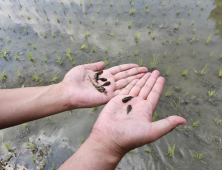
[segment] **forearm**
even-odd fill
[[[89,137],[82,145],[75,154],[66,161],[59,169],[60,170],[71,170],[75,169],[82,170],[114,170],[120,161],[122,159],[123,155],[116,153],[115,152],[115,151],[111,149],[113,147],[107,147],[102,144],[102,140],[96,139],[97,140],[93,139],[95,137],[90,136]]]
[[[55,85],[46,86],[38,87],[31,87],[15,89],[4,89],[0,90],[0,101],[1,105],[0,110],[0,129],[6,128],[12,126],[30,121],[41,118],[49,116],[53,114],[68,110],[67,94],[63,89],[62,84],[57,84]]]

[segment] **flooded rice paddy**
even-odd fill
[[[0,88],[5,89],[48,85],[62,81],[65,74],[74,66],[103,60],[107,62],[106,68],[125,63],[137,63],[142,66],[148,67],[150,71],[157,69],[166,80],[163,93],[156,109],[156,120],[162,119],[172,115],[179,115],[187,119],[187,125],[179,127],[157,141],[138,148],[125,155],[116,169],[131,170],[161,170],[165,169],[196,170],[221,169],[222,161],[222,89],[221,84],[222,80],[218,73],[222,67],[222,0],[202,0],[198,1],[172,0],[140,0],[136,1],[126,0],[119,1],[101,0],[55,0],[0,0],[0,72],[5,71],[7,78],[1,75]],[[29,131],[22,125],[6,129],[0,131],[1,138],[0,143],[0,169],[24,169],[51,169],[53,161],[55,170],[81,146],[83,140],[87,138],[103,106],[95,108],[73,110],[35,121],[27,122]],[[12,154],[5,149],[4,143],[8,143],[10,148],[17,148]],[[173,156],[167,155],[169,147],[176,145]],[[73,64],[66,54],[70,48]],[[33,79],[33,75],[37,75],[40,79],[39,83]],[[164,96],[168,89],[173,92],[168,97]],[[36,153],[29,150],[34,148],[38,148],[41,152]],[[33,143],[36,145],[27,147],[26,143]],[[33,62],[27,57],[32,55]],[[53,77],[58,79],[52,82]],[[139,37],[136,41],[136,33]],[[156,65],[153,65],[154,57]],[[18,78],[18,70],[21,76]],[[182,76],[184,70],[186,75]],[[32,162],[32,158],[37,160]]]

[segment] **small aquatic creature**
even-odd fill
[[[130,96],[123,98],[122,101],[123,102],[125,103],[129,101],[133,98],[133,96]]]
[[[104,72],[102,70],[96,73],[98,74],[99,75],[100,75]]]
[[[90,81],[96,89],[100,92],[104,92],[106,89],[104,87],[100,86],[94,84],[89,76],[88,76],[90,79]]]
[[[104,81],[108,81],[107,80],[106,78],[98,78],[98,80],[100,80],[104,82]]]
[[[111,84],[111,83],[112,82],[108,81],[106,82],[101,86],[107,86]]]
[[[98,83],[98,73],[95,73],[94,76],[95,81]]]
[[[132,110],[132,106],[130,105],[128,105],[127,108],[127,114]]]

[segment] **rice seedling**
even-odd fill
[[[171,35],[175,34],[174,33],[172,29]]]
[[[89,31],[85,31],[85,38],[88,38],[90,36],[90,32]]]
[[[107,15],[109,15],[109,8],[107,11]]]
[[[152,122],[155,122],[157,118],[158,114],[157,112],[154,112],[154,114],[152,118]]]
[[[54,38],[55,36],[54,32],[51,32],[51,34]]]
[[[81,24],[81,20],[79,16],[79,21]]]
[[[204,8],[204,4],[201,8],[202,11]]]
[[[155,14],[155,12],[153,12],[152,15],[153,17]]]
[[[94,16],[92,19],[92,23],[94,23]]]
[[[48,22],[49,20],[48,15],[46,15]]]
[[[185,96],[189,95],[188,94],[188,92],[186,92]]]
[[[139,67],[141,67],[143,63],[143,59],[141,59],[143,58],[139,59],[138,63],[137,63]]]
[[[11,17],[8,13],[9,18],[11,18]]]
[[[54,11],[56,14],[56,9],[54,7]]]
[[[219,71],[219,77],[222,77],[222,67]]]
[[[215,34],[218,34],[220,31],[217,29],[215,32]]]
[[[115,22],[115,24],[118,24],[118,19],[116,19]]]
[[[213,117],[214,120],[217,125],[220,123],[221,123],[222,120],[219,120],[219,117],[215,118]]]
[[[131,156],[132,158],[133,156],[133,152],[136,150],[133,150],[129,151],[129,153]]]
[[[171,157],[173,156],[175,151],[175,145],[176,147],[175,143],[172,147],[168,147],[168,151],[167,155]]]
[[[140,18],[139,24],[141,24],[142,20],[142,18]]]
[[[107,66],[109,62],[105,59],[104,58],[104,62],[106,66]]]
[[[165,5],[165,1],[163,1],[162,4],[163,7]]]
[[[32,162],[34,163],[35,161],[36,160],[32,157],[34,156],[30,156]]]
[[[150,62],[151,69],[154,69],[157,63],[157,60],[159,55],[155,56],[154,54],[153,56],[153,60],[154,61]]]
[[[7,78],[5,70],[5,68],[2,73],[2,77],[3,77]]]
[[[148,8],[148,4],[146,4],[146,10]]]
[[[4,145],[6,150],[9,151],[10,151],[9,144],[10,143],[5,142]]]
[[[208,38],[206,40],[206,44],[208,44],[210,42],[211,38],[211,33]]]
[[[3,58],[5,58],[5,56],[3,52],[0,52]]]
[[[98,107],[93,107],[91,110],[91,114],[95,112],[97,108]]]
[[[222,24],[221,23],[221,21],[219,21],[218,25]]]
[[[73,66],[75,63],[75,59],[74,62],[71,56],[71,53],[68,53],[67,51],[67,56],[69,57],[70,61],[72,64]]]
[[[188,15],[190,15],[191,11],[191,10],[190,8]]]
[[[184,37],[185,36],[181,37],[183,36],[180,36],[177,42],[177,44],[180,44],[180,42]]]
[[[31,77],[37,82],[41,82],[41,79],[35,74]],[[24,124],[23,126],[25,126]]]
[[[62,62],[60,57],[57,57],[57,61],[61,66],[62,64]]]
[[[154,40],[156,36],[155,32],[152,36],[153,40]]]
[[[42,4],[43,11],[46,12],[45,8]]]
[[[153,152],[151,148],[148,147],[148,148],[144,150],[145,152],[149,153]]]
[[[192,43],[192,42],[197,38],[193,37],[190,41],[191,45]]]
[[[34,62],[34,61],[33,57],[31,53],[27,53],[27,55],[30,60],[30,61]]]
[[[146,9],[147,15],[149,12],[149,8]]]
[[[19,77],[21,77],[20,72],[18,70],[14,69],[15,74]]]
[[[151,27],[148,32],[150,35],[151,31]]]
[[[36,49],[35,45],[32,43],[31,44],[34,50],[35,49]]]
[[[110,2],[110,6],[112,7],[113,3],[114,2]]]
[[[107,53],[108,52],[108,48],[106,46],[105,52]]]
[[[165,40],[163,40],[163,44],[165,44]]]
[[[196,20],[193,20],[191,25],[193,25],[195,21]]]
[[[14,27],[12,25],[12,29],[15,33]]]
[[[182,19],[184,18],[180,19],[179,24],[180,25],[184,19]]]
[[[137,43],[140,37],[140,35],[141,34],[137,33],[135,35],[136,44]]]
[[[174,170],[174,168],[172,166],[171,169],[172,170]],[[170,169],[167,168],[167,170],[170,170]]]
[[[71,16],[68,16],[68,20],[71,24]]]
[[[97,9],[97,13],[99,14],[100,9]]]
[[[215,91],[216,93],[216,89],[213,91],[208,91],[209,97],[216,96]]]
[[[47,60],[46,54],[44,57],[44,62],[48,61]]]
[[[82,50],[86,50],[88,48],[86,44],[84,42],[81,47]]]
[[[212,54],[209,55],[209,58],[213,55],[214,51],[210,53]]]
[[[165,11],[164,9],[163,15],[165,15]]]
[[[203,157],[203,153],[198,154],[198,152],[195,156],[194,154],[193,156],[202,162],[206,164],[206,162],[202,161]]]
[[[92,0],[90,1],[90,5],[92,6]]]
[[[153,26],[155,22],[155,18],[152,23]]]
[[[28,125],[25,123],[21,124],[25,127],[26,127],[27,132],[28,130]]]
[[[222,4],[222,2],[218,4],[218,7],[221,8]]]
[[[105,21],[105,24],[107,24],[107,18]]]
[[[133,8],[131,10],[130,8],[129,15],[130,15],[134,14],[136,10]]]
[[[189,69],[184,71],[183,72],[181,75],[183,76],[186,76],[187,72],[188,74]]]
[[[135,51],[135,57],[138,53],[138,50]]]
[[[201,1],[197,2],[196,6],[197,6],[201,3],[199,2]]]
[[[131,28],[131,22],[129,20],[128,27],[129,28]]]
[[[57,79],[57,75],[54,75],[51,81],[51,82],[55,82],[58,78]]]
[[[28,32],[26,28],[23,30],[27,33],[25,34],[28,34]]]
[[[206,65],[201,71],[200,75],[203,75],[207,72],[206,68],[207,70],[207,63]]]
[[[10,38],[8,36],[7,38],[7,42],[9,43],[10,42]]]
[[[0,39],[2,42],[2,37],[0,35]]]
[[[168,76],[171,70],[171,68],[169,66],[165,74],[167,76]]]
[[[15,60],[19,60],[18,56],[19,55],[15,54]]]
[[[197,121],[193,123],[192,127],[197,127],[199,123],[199,121]]]
[[[49,170],[55,170],[53,160],[52,163],[52,168]]]
[[[36,146],[36,144],[32,143],[26,143],[27,146],[33,148],[37,147]]]
[[[46,33],[43,33],[44,38],[46,38]]]
[[[177,11],[177,16],[180,12],[180,7]]]
[[[202,14],[202,11],[200,11],[199,16]]]

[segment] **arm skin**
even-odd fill
[[[62,165],[58,170],[71,170],[75,169],[82,170],[114,170],[124,155],[128,152],[133,149],[152,142],[167,134],[177,126],[186,124],[186,120],[184,118],[177,116],[172,116],[152,123],[152,116],[162,92],[165,80],[161,77],[159,77],[159,72],[155,70],[152,74],[150,73],[145,74],[140,80],[137,79],[133,81],[128,85],[115,97],[111,99],[101,112],[96,122],[90,135],[77,152]],[[131,100],[126,103],[122,103],[122,99],[128,96],[134,96]],[[127,115],[127,107],[130,103],[132,109]]]
[[[127,84],[131,82],[135,79],[140,78],[148,71],[146,67],[139,67],[135,64],[127,64],[110,68],[111,69],[104,70],[101,76],[107,78],[111,83],[111,85],[105,87],[107,91],[107,96],[103,93],[98,92],[89,80],[89,76],[93,79],[95,72],[96,72],[105,68],[104,62],[99,62],[97,63],[82,65],[75,67],[68,72],[65,76],[62,82],[52,85],[48,86],[36,87],[32,87],[13,89],[0,89],[0,129],[9,127],[30,121],[49,116],[54,114],[73,109],[80,108],[94,107],[103,104],[107,103],[110,99],[118,94]],[[104,82],[99,81],[99,85],[103,84]]]

